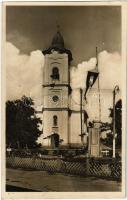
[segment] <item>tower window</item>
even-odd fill
[[[56,115],[54,115],[53,118],[53,126],[57,126],[58,124],[58,119]]]
[[[51,74],[52,79],[59,80],[59,69],[56,67],[55,66],[52,70],[52,76]]]

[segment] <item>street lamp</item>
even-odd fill
[[[115,136],[116,130],[115,117],[115,99],[116,95],[119,91],[119,87],[117,84],[114,88],[113,93],[113,158],[115,158]]]

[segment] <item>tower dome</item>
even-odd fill
[[[71,62],[73,58],[72,59],[72,54],[70,50],[66,49],[64,46],[64,41],[63,37],[60,32],[59,29],[56,34],[54,36],[52,40],[51,44],[49,48],[42,51],[42,52],[44,55],[49,54],[53,53],[52,52],[52,50],[54,50],[62,54],[64,53],[68,54],[68,62],[70,66],[70,62]]]
[[[53,38],[52,41],[52,48],[56,48],[63,49],[64,47],[64,40],[60,32],[58,30],[57,32]]]

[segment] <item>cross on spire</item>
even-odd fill
[[[60,30],[60,24],[59,26],[58,22],[56,22],[57,30],[58,33]]]

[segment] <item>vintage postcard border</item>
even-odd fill
[[[125,195],[125,146],[126,136],[125,138],[126,132],[126,61],[126,48],[127,42],[126,37],[127,31],[126,27],[127,21],[126,23],[127,17],[127,7],[126,3],[116,2],[96,2],[91,3],[85,2],[54,2],[45,2],[41,3],[33,2],[9,2],[3,4],[3,32],[2,36],[3,36],[2,60],[2,161],[2,198],[5,199],[59,199],[61,198],[64,199],[72,198],[70,199],[93,198],[117,198],[124,197]],[[123,75],[123,91],[122,95],[123,103],[122,126],[123,131],[122,142],[122,192],[75,192],[77,193],[71,192],[40,192],[25,193],[13,192],[5,192],[5,176],[6,178],[5,169],[5,96],[6,90],[5,92],[6,84],[5,86],[6,80],[5,82],[6,72],[5,68],[6,64],[5,55],[6,48],[5,50],[6,30],[5,25],[6,19],[6,14],[5,9],[7,5],[19,5],[17,6],[24,5],[38,5],[36,6],[42,5],[46,6],[47,5],[58,5],[60,6],[65,5],[69,6],[70,5],[76,5],[74,6],[80,5],[84,6],[93,5],[102,5],[109,6],[114,5],[121,6],[122,10],[122,53]]]

